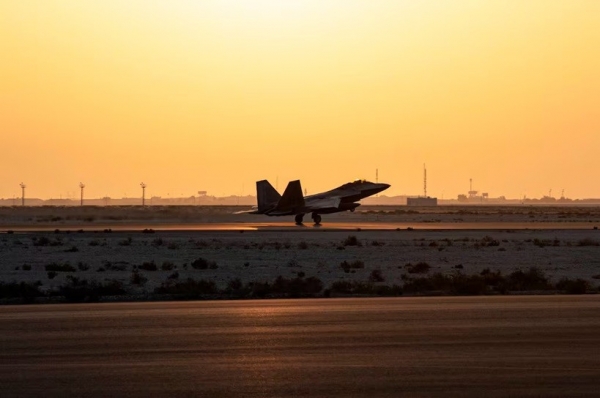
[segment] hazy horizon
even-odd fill
[[[27,184],[27,198],[79,197],[79,181],[86,183],[86,198],[141,196],[140,181],[149,185],[145,196],[190,196],[201,190],[217,196],[254,195],[254,182],[267,178],[282,191],[289,180],[300,179],[311,194],[357,179],[375,180],[375,169],[379,169],[379,181],[392,184],[386,196],[423,192],[423,163],[428,165],[428,195],[449,199],[468,192],[470,177],[475,190],[509,198],[553,196],[576,198],[600,198],[597,173],[600,168],[600,28],[600,1],[531,0],[526,2],[482,1],[243,1],[27,1],[7,0],[0,3],[0,135],[0,198],[20,197],[20,182]]]

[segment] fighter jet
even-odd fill
[[[270,216],[285,216],[294,215],[296,224],[302,225],[304,215],[310,213],[315,225],[321,225],[321,214],[328,214],[346,211],[353,211],[360,205],[359,200],[378,193],[390,187],[390,184],[374,183],[364,180],[357,180],[340,186],[332,190],[304,197],[302,193],[302,188],[299,180],[289,182],[283,194],[279,194],[275,188],[266,180],[256,181],[258,207],[246,213],[255,214],[262,214]]]

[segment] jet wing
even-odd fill
[[[306,208],[310,211],[321,209],[338,208],[342,199],[338,197],[334,197],[332,198],[328,198],[312,200],[306,204]]]
[[[259,209],[249,209],[251,210],[246,210],[238,211],[231,213],[236,215],[239,214],[262,214],[257,210]]]

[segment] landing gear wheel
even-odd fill
[[[320,225],[321,221],[321,216],[318,214],[314,214],[313,212],[312,218],[315,224],[316,225]]]
[[[297,214],[295,217],[295,221],[296,225],[301,225],[303,224],[303,220],[304,214]]]

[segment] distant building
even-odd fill
[[[437,206],[437,198],[433,197],[408,197],[407,200],[407,206]]]

